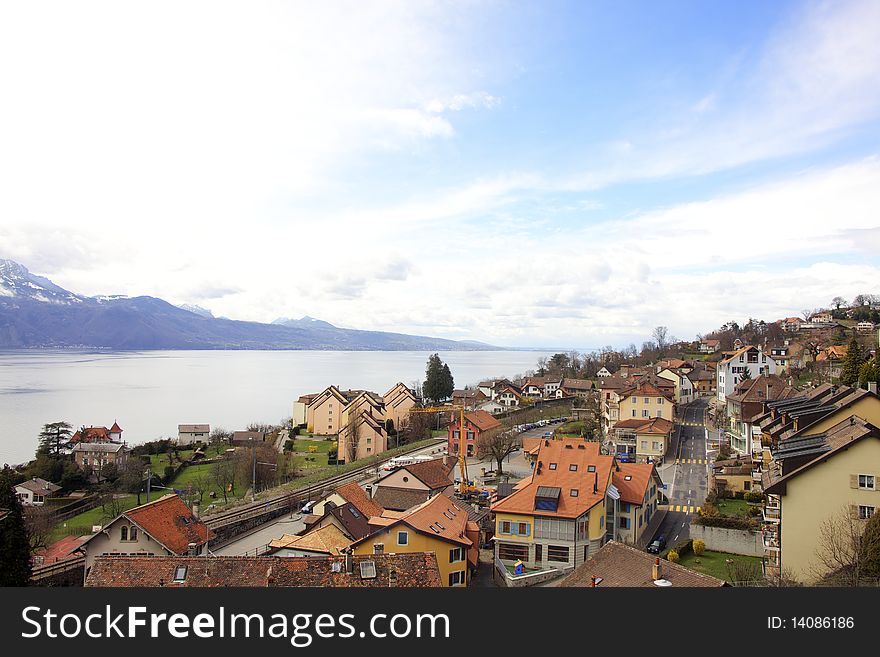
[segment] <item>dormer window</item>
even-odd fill
[[[550,463],[548,467],[549,467],[550,470],[556,470],[557,468],[557,463]]]
[[[121,528],[120,533],[120,540],[123,541],[128,541],[128,526],[124,524]]]
[[[576,464],[570,464],[569,469],[570,471],[575,472],[578,470],[578,465]]]

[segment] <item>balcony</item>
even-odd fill
[[[766,505],[762,509],[762,514],[764,522],[779,523],[781,519],[781,509],[778,507]]]
[[[762,532],[762,542],[766,556],[769,553],[778,553],[781,548],[778,534],[775,530],[769,529],[764,529]]]

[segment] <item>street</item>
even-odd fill
[[[708,402],[707,398],[701,398],[682,408],[675,431],[666,456],[665,465],[660,468],[661,477],[667,485],[666,495],[669,501],[667,514],[654,536],[663,535],[666,539],[667,545],[671,546],[689,537],[689,522],[705,499],[708,491],[708,462],[707,449],[703,419]]]

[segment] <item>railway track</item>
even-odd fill
[[[332,476],[303,488],[227,511],[204,516],[200,519],[211,529],[216,529],[240,522],[281,509],[293,509],[307,501],[316,499],[325,492],[352,481],[359,481],[365,473],[375,470],[380,461],[362,466],[341,474]],[[399,455],[426,449],[424,445]],[[438,440],[438,444],[443,441]]]

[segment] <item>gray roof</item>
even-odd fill
[[[113,453],[115,453],[126,449],[122,443],[78,443],[73,449],[74,452]]]
[[[19,487],[35,492],[55,492],[61,489],[60,486],[50,482],[41,478],[33,478],[16,485]]]

